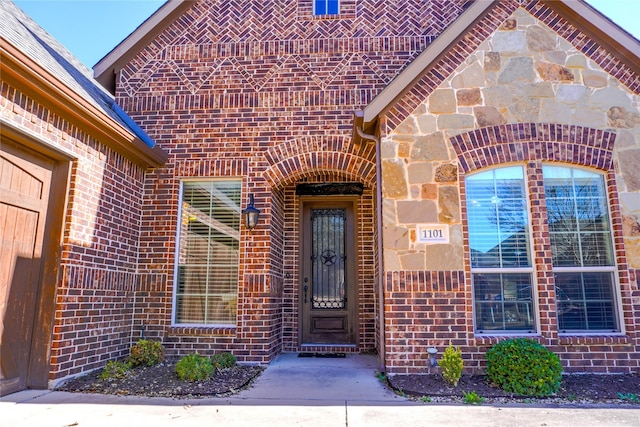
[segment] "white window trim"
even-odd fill
[[[530,267],[508,268],[486,268],[470,267],[472,286],[472,309],[474,330],[474,334],[485,337],[492,336],[535,336],[541,334],[539,301],[537,275],[534,246],[534,238],[531,223],[531,202],[526,164],[502,164],[497,166],[476,171],[475,173],[481,173],[490,170],[495,170],[507,167],[520,166],[523,173],[523,181],[526,200],[528,223],[528,242],[531,266]],[[479,329],[477,325],[475,291],[475,283],[473,283],[473,276],[475,273],[496,274],[525,273],[530,274],[531,280],[531,289],[532,315],[535,327],[531,330],[489,330]],[[469,229],[467,216],[467,228],[469,235],[471,232]]]

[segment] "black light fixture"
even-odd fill
[[[250,230],[256,227],[258,223],[260,213],[259,209],[255,208],[254,203],[254,194],[249,194],[250,201],[248,206],[242,212],[244,218],[245,226]]]

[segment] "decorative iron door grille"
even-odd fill
[[[312,229],[312,252],[311,256],[312,266],[312,285],[311,300],[313,309],[324,309],[328,310],[345,309],[347,304],[345,274],[346,255],[345,250],[345,233],[346,209],[312,209],[311,217]]]

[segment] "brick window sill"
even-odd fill
[[[557,338],[560,345],[565,345],[569,346],[576,345],[592,345],[631,344],[632,342],[629,336],[620,334],[602,335],[570,335],[561,335]]]
[[[185,326],[171,326],[168,330],[168,335],[171,336],[235,336],[237,331],[235,326],[224,327],[218,326],[209,327]]]
[[[508,334],[484,335],[480,335],[476,334],[474,338],[475,344],[477,346],[490,346],[498,343],[507,339],[522,338],[530,338],[536,340],[543,338],[540,335],[531,333],[522,333],[520,334],[514,333],[512,334]]]

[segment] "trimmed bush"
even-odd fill
[[[561,381],[562,367],[558,356],[536,341],[528,338],[519,338],[502,341],[494,346],[486,352],[487,372],[488,379],[506,391],[518,395],[540,397],[552,395],[558,391]]]
[[[129,363],[110,360],[100,375],[101,380],[116,379],[120,379],[124,378],[131,367]]]
[[[165,350],[160,342],[141,339],[138,343],[131,347],[129,361],[132,367],[145,366],[153,366],[163,361]]]
[[[447,383],[455,387],[461,377],[463,369],[463,362],[461,350],[455,348],[451,345],[450,345],[445,351],[441,359],[437,362],[441,369],[443,377]]]
[[[227,352],[223,353],[214,354],[211,358],[211,363],[217,371],[219,369],[230,368],[236,365],[237,359],[233,354]]]
[[[175,370],[179,379],[190,381],[197,381],[210,379],[213,375],[215,369],[210,359],[207,357],[196,354],[191,354],[184,357],[176,364]]]

